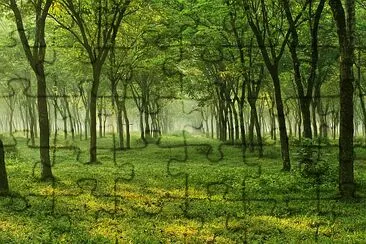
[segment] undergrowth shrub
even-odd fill
[[[334,178],[334,170],[331,169],[331,160],[328,156],[323,154],[318,140],[304,139],[300,142],[297,142],[297,149],[295,153],[295,158],[298,163],[298,169],[303,177],[317,183],[322,183],[328,181],[332,181]]]

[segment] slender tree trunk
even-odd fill
[[[289,137],[292,138],[293,136],[293,128],[292,128],[293,126],[291,118],[289,112],[286,116],[287,118],[289,130]]]
[[[33,126],[34,138],[38,138],[38,127],[36,118],[37,112],[35,108],[35,103],[31,103],[31,108],[32,110],[31,115],[34,116],[33,119]]]
[[[71,132],[72,139],[73,141],[75,137],[74,120],[71,113],[69,105],[69,102],[67,97],[64,98],[65,109],[67,113],[67,115],[69,119],[70,128]]]
[[[151,132],[149,118],[149,108],[148,101],[147,99],[143,102],[144,110],[143,108],[144,114],[145,130],[145,138],[151,138]]]
[[[66,111],[64,111],[64,113],[62,115],[64,130],[64,139],[66,140],[68,136],[68,131],[67,122],[67,118],[68,118],[66,114]]]
[[[90,146],[89,151],[90,155],[90,159],[89,163],[96,163],[98,162],[97,157],[97,134],[96,129],[97,109],[98,89],[100,80],[101,68],[98,64],[94,64],[93,69],[93,82],[91,91],[90,102],[90,106],[89,110],[90,114]]]
[[[77,128],[79,134],[79,138],[81,142],[83,138],[83,129],[81,120],[79,111],[78,110],[77,106],[78,105],[74,104],[73,109],[73,113],[76,120]]]
[[[312,138],[311,124],[310,103],[310,98],[305,94],[304,87],[302,81],[300,69],[300,61],[297,54],[297,48],[299,43],[298,36],[296,28],[296,25],[291,13],[289,0],[282,0],[286,15],[287,20],[289,24],[289,28],[291,32],[291,39],[288,44],[289,49],[291,54],[291,57],[293,62],[294,78],[299,98],[299,106],[302,114],[303,122],[303,130],[305,138]],[[309,83],[308,89],[312,91],[313,87],[312,86],[313,83]],[[310,96],[313,92],[309,92]]]
[[[254,112],[252,108],[251,109],[250,117],[249,132],[249,148],[250,152],[254,152],[254,114],[253,114]]]
[[[125,97],[122,103],[122,108],[125,122],[126,132],[126,148],[129,149],[131,148],[131,141],[130,128],[130,124],[125,103]]]
[[[270,125],[270,135],[272,140],[275,140],[275,125],[274,121],[273,106],[270,108],[269,109]]]
[[[99,124],[98,122],[99,126],[99,138],[102,138],[103,136],[103,126],[102,115],[102,111],[100,107],[98,110],[98,118]]]
[[[317,111],[316,107],[317,105],[315,101],[313,101],[312,104],[311,109],[312,107],[312,121],[313,133],[314,137],[318,137],[319,136],[318,131],[317,121],[316,116],[316,109]]]
[[[19,102],[19,107],[20,115],[22,123],[22,127],[21,127],[23,130],[23,134],[26,135],[26,130],[28,129],[27,126],[26,117],[25,113],[27,113],[23,110],[23,106],[22,101],[20,104]]]
[[[88,100],[85,104],[85,109],[84,126],[84,139],[87,140],[88,140],[88,130],[90,130],[90,105],[87,103],[90,103],[90,99],[92,98],[88,97],[87,100]]]
[[[358,56],[357,76],[357,79],[354,80],[356,81],[355,83],[359,93],[359,98],[361,109],[363,119],[362,120],[362,128],[365,134],[366,130],[366,108],[364,100],[364,93],[361,84],[361,51],[359,51]],[[366,141],[366,138],[365,139]]]
[[[228,118],[229,134],[229,139],[232,145],[233,144],[235,143],[234,132],[234,128],[233,115],[231,107],[231,105],[229,102],[228,105],[227,105],[229,109],[228,114]]]
[[[96,145],[97,141],[96,130],[96,107],[96,99],[94,95],[92,95],[90,101],[90,129],[90,147],[89,151],[90,155],[90,163],[96,163],[97,161],[97,150]]]
[[[210,107],[211,112],[210,113],[210,119],[211,133],[211,137],[213,140],[214,136],[214,109],[212,104]]]
[[[139,119],[140,125],[140,136],[143,141],[145,141],[145,133],[144,126],[144,122],[143,122],[144,120],[143,115],[144,117],[144,113],[141,109],[139,112],[139,116],[140,120]]]
[[[239,118],[240,128],[240,132],[241,142],[244,147],[248,146],[247,145],[246,140],[246,133],[244,123],[245,123],[244,120],[244,110],[243,105],[244,107],[244,102],[242,102],[239,106]]]
[[[255,116],[254,119],[256,131],[257,139],[258,149],[259,157],[262,157],[263,155],[263,143],[262,139],[261,130],[260,124],[257,111],[253,111],[255,112],[254,115]]]
[[[323,106],[321,102],[319,105],[320,112],[319,110],[318,114],[319,113],[321,114],[320,118],[321,130],[320,128],[321,133],[321,137],[326,138],[328,138],[328,129],[327,118],[326,111],[323,112],[323,108],[322,108]]]
[[[0,140],[0,195],[7,195],[9,192],[9,187],[7,175],[5,163],[5,155],[3,143],[1,139]]]
[[[104,112],[103,115],[103,137],[107,136],[106,135],[106,124],[108,116],[107,117],[107,112],[105,107],[104,105],[103,112]]]
[[[10,107],[9,123],[9,131],[10,135],[13,135],[13,124],[14,112],[14,108],[12,107]]]
[[[239,121],[237,109],[235,105],[235,104],[234,102],[232,108],[234,120],[235,137],[235,140],[238,141],[240,140],[240,134],[239,125]],[[206,121],[207,123],[207,120]]]
[[[117,127],[119,139],[119,146],[122,150],[124,147],[124,141],[123,126],[122,111],[122,107],[120,103],[120,101],[116,100],[117,108]]]
[[[298,134],[298,138],[301,142],[302,136],[303,134],[301,129],[303,122],[302,114],[301,109],[298,105],[297,114],[297,118],[298,116],[297,123],[298,121],[297,126]]]
[[[270,72],[273,81],[275,94],[275,98],[277,109],[277,116],[280,134],[281,152],[283,163],[283,171],[290,171],[291,167],[289,153],[289,148],[287,132],[286,127],[285,117],[283,107],[282,97],[281,93],[280,82],[277,69],[273,68]]]
[[[214,107],[214,118],[215,124],[216,130],[215,128],[216,133],[214,134],[216,134],[216,138],[220,140],[220,123],[221,123],[220,121],[218,109],[218,103],[216,100],[216,103]]]
[[[255,126],[256,133],[258,150],[259,154],[259,158],[263,156],[263,149],[261,131],[257,110],[255,102],[256,103],[255,99],[253,102],[253,99],[250,103],[251,111],[251,119],[249,133],[252,135],[249,135],[250,139],[251,149],[252,153],[254,150],[254,138],[253,140],[254,134],[254,128]]]

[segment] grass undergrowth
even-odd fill
[[[352,202],[344,202],[337,199],[337,150],[325,148],[323,158],[329,165],[330,169],[320,184],[303,176],[297,166],[295,156],[293,160],[293,170],[289,173],[281,172],[280,150],[277,145],[265,146],[263,158],[258,158],[255,152],[246,151],[244,158],[240,147],[221,144],[217,141],[201,137],[187,136],[185,142],[180,135],[163,137],[158,144],[145,145],[134,136],[131,150],[116,150],[111,135],[98,139],[98,158],[102,164],[86,165],[88,158],[88,141],[58,139],[55,147],[50,149],[55,178],[54,182],[39,182],[38,150],[27,147],[25,138],[17,137],[16,150],[7,147],[6,163],[12,195],[0,198],[0,243],[116,243],[200,243],[225,243],[260,242],[279,243],[320,242],[357,243],[366,240],[366,218],[365,199],[361,198]],[[357,148],[355,165],[359,196],[365,196],[366,169],[363,158],[366,154],[366,149]]]

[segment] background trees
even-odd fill
[[[115,41],[123,19],[132,0],[116,1],[101,0],[97,1],[79,1],[65,0],[58,2],[61,8],[55,10],[57,16],[53,18],[63,28],[69,31],[85,50],[89,59],[92,70],[92,80],[90,90],[90,95],[88,104],[90,115],[90,163],[97,163],[97,158],[96,145],[97,135],[96,131],[97,107],[98,90],[100,85],[100,77],[102,72],[102,68],[108,56],[110,50]],[[70,24],[66,22],[62,19],[72,20]],[[60,10],[64,12],[60,14],[56,12]]]
[[[353,86],[354,40],[356,35],[361,40],[364,36],[355,27],[355,2],[349,1],[342,5],[341,1],[331,0],[328,6],[325,0],[299,1],[267,1],[261,0],[239,1],[168,1],[158,0],[145,2],[124,0],[72,1],[66,0],[50,1],[20,1],[10,0],[1,2],[7,8],[3,23],[8,24],[10,18],[14,21],[19,38],[14,36],[14,30],[6,29],[9,35],[0,41],[15,46],[20,42],[35,77],[26,69],[24,64],[2,66],[3,90],[16,86],[26,90],[26,94],[18,94],[16,99],[7,99],[9,115],[1,125],[3,130],[13,131],[24,129],[31,145],[36,146],[39,133],[43,178],[51,178],[52,174],[48,152],[50,133],[62,128],[65,139],[75,143],[78,139],[90,139],[89,162],[97,162],[97,131],[101,137],[117,128],[120,149],[131,148],[131,134],[137,133],[144,142],[153,141],[166,133],[183,130],[183,115],[171,109],[177,100],[190,108],[195,130],[229,144],[240,144],[245,150],[248,146],[253,153],[256,146],[260,157],[265,154],[264,144],[279,138],[284,171],[289,171],[293,140],[311,139],[328,142],[339,137],[340,155],[340,190],[342,195],[354,196],[352,152],[354,129],[359,134],[365,134],[363,91],[363,52],[359,49],[357,64],[358,70],[356,83],[360,102],[357,106],[352,100],[355,90]],[[16,49],[1,54],[1,60],[14,60]],[[361,4],[357,14],[365,14]],[[353,122],[353,111],[360,113]],[[29,16],[36,16],[34,24]],[[38,94],[30,96],[36,88]],[[337,82],[340,74],[342,82]],[[48,45],[46,54],[46,36]],[[335,69],[340,64],[341,70]]]

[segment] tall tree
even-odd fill
[[[90,93],[89,109],[90,115],[90,146],[89,150],[90,158],[89,163],[97,163],[97,139],[96,126],[98,90],[103,66],[110,50],[117,36],[121,23],[132,0],[99,0],[95,1],[69,0],[60,0],[59,2],[65,11],[64,17],[70,16],[72,24],[66,24],[63,17],[59,16],[52,16],[60,26],[69,31],[82,46],[85,50],[89,59],[92,69],[92,78]]]
[[[310,74],[307,83],[303,82],[301,71],[301,64],[300,59],[298,54],[299,40],[298,30],[293,17],[293,10],[291,9],[290,0],[282,0],[283,7],[286,14],[286,17],[289,25],[289,29],[291,33],[291,37],[289,41],[288,45],[293,63],[294,79],[298,95],[299,103],[303,121],[304,133],[304,138],[312,138],[311,119],[310,107],[311,103],[311,98],[313,93],[318,60],[318,30],[320,18],[325,4],[325,0],[320,0],[313,18],[312,15],[312,5],[314,4],[312,0],[309,3],[309,12],[310,10],[309,22],[311,38],[311,64]],[[304,11],[308,4],[308,2],[306,2],[301,11]]]
[[[35,27],[33,39],[33,45],[30,45],[30,38],[27,34],[23,19],[24,19],[16,0],[9,0],[8,5],[13,12],[19,36],[27,59],[36,77],[37,83],[37,96],[38,116],[40,132],[40,148],[41,170],[41,180],[47,180],[53,178],[51,167],[49,151],[49,133],[50,133],[47,102],[46,79],[44,65],[46,50],[45,32],[46,20],[49,10],[52,4],[53,0],[40,0],[32,1],[31,6],[33,6],[33,10],[35,15]]]
[[[353,96],[354,90],[354,80],[353,66],[354,62],[354,42],[355,20],[355,0],[346,0],[343,5],[341,0],[330,0],[329,2],[333,15],[334,20],[336,24],[340,51],[340,78],[339,82],[340,86],[340,126],[339,149],[339,190],[342,197],[347,198],[354,197],[355,191],[356,189],[354,179],[353,144],[354,126],[353,120],[354,114]]]
[[[284,30],[283,21],[276,20],[279,24],[273,23],[273,15],[279,15],[276,11],[278,8],[277,2],[271,1],[271,5],[263,0],[257,1],[249,1],[243,0],[243,4],[248,20],[250,26],[255,36],[266,66],[272,79],[274,87],[275,99],[277,108],[278,120],[280,135],[281,151],[283,163],[283,170],[288,171],[291,169],[288,138],[287,134],[284,109],[281,91],[281,84],[279,76],[279,63],[282,57],[291,32],[289,30],[282,36],[278,36],[278,34],[276,39],[277,28],[278,29]],[[300,17],[301,16],[296,16],[294,23],[296,24]],[[269,4],[274,8],[269,11]],[[285,18],[284,16],[280,16],[280,18]]]

